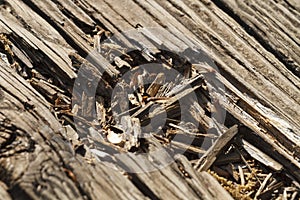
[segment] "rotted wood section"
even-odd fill
[[[274,1],[210,0],[146,0],[142,1],[134,0],[121,1],[113,0],[1,0],[0,6],[0,194],[2,199],[233,199],[300,199],[300,78],[300,4],[295,0]],[[142,68],[153,63],[161,68]]]

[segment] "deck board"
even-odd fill
[[[300,48],[300,5],[297,0],[267,1],[251,0],[163,0],[125,0],[1,0],[0,8],[0,192],[5,199],[214,199],[239,199],[225,180],[231,179],[239,182],[246,168],[250,168],[248,163],[251,156],[241,150],[246,144],[257,151],[252,159],[263,165],[257,157],[263,154],[282,169],[264,167],[264,175],[283,185],[279,190],[283,195],[300,196],[293,189],[300,189]],[[153,77],[156,73],[133,71],[147,62],[162,63],[162,67],[177,69],[191,84],[193,88],[186,88],[187,82],[164,83],[164,74],[160,74],[161,82],[152,90],[139,86],[132,102],[140,105],[131,111],[131,118],[123,118],[121,114],[114,119],[113,113],[117,108],[126,112],[127,96],[114,101],[110,99],[117,83],[125,72],[131,70],[136,74],[116,87],[127,90],[133,83],[142,84],[146,76]],[[173,125],[179,121],[171,118],[173,126],[164,134],[146,132],[150,129],[141,129],[142,124],[147,124],[152,115],[158,118],[164,115],[163,111],[151,110],[153,104],[163,105],[168,117],[180,115],[177,109],[185,109],[182,115],[192,113],[190,124],[195,121],[199,122],[197,136],[191,145],[183,143],[195,134],[185,123]],[[231,148],[238,150],[241,165],[236,176],[234,166],[229,160],[226,169],[213,160],[225,159]],[[235,127],[234,135],[225,141],[217,140],[217,149],[205,149],[201,146],[215,140],[201,137],[224,134],[231,126]],[[122,131],[137,134],[148,134],[154,136],[143,140],[137,140],[132,136],[126,136],[131,143],[114,143],[115,138],[110,136]],[[261,197],[270,195],[260,179],[257,183],[256,193],[247,195]],[[99,83],[87,75],[79,78],[88,78],[83,82],[76,82],[82,66],[87,66],[85,71],[99,79]],[[88,120],[83,116],[96,106],[96,120]],[[227,116],[221,121],[222,116],[214,113],[223,108]],[[206,155],[213,155],[207,166],[201,162],[206,159]],[[179,106],[175,103],[183,99],[190,105]],[[190,96],[194,91],[198,96],[197,102]],[[178,154],[183,147],[188,149],[183,155]],[[172,87],[173,96],[165,96]],[[199,77],[189,80],[195,72]],[[173,141],[173,134],[181,136]],[[97,84],[95,93],[90,89]],[[169,159],[174,160],[162,167]],[[162,153],[155,150],[168,149]],[[147,155],[139,157],[140,151]],[[76,128],[76,122],[83,126]],[[72,90],[78,85],[79,91]],[[116,94],[123,96],[125,91]],[[226,178],[219,178],[222,173]],[[97,51],[103,53],[99,57]],[[146,96],[150,90],[152,95]],[[83,104],[77,103],[86,100]]]

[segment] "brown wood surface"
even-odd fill
[[[252,158],[269,170],[263,181],[258,181],[256,192],[247,194],[247,198],[268,199],[277,189],[283,199],[287,197],[299,198],[300,182],[300,29],[300,5],[297,0],[274,1],[243,0],[142,0],[1,0],[0,5],[0,199],[234,199],[239,199],[210,170],[218,171],[226,175],[230,174],[230,170],[218,168],[221,163],[247,162],[244,157],[254,152]],[[201,55],[200,49],[209,55],[218,69],[212,69],[201,63],[191,63],[190,69],[185,63],[178,68],[189,82],[173,90],[170,96],[164,96],[175,83],[166,84],[164,74],[157,74],[148,88],[143,88],[146,98],[138,94],[136,102],[141,105],[132,111],[131,118],[122,118],[128,111],[122,108],[128,101],[122,92],[111,108],[107,108],[107,101],[111,96],[116,82],[123,72],[153,58],[163,62],[163,66],[169,68],[173,65],[163,56],[162,47],[180,54],[190,51]],[[149,111],[152,105],[159,102],[170,116],[177,116],[180,108],[176,102],[196,92],[199,102],[191,102],[186,112],[192,115],[191,120],[200,123],[196,133],[183,124],[169,124],[167,135],[141,132],[140,126],[148,123],[151,118],[160,117],[165,111]],[[86,70],[100,80],[94,97],[89,94],[88,88],[81,94],[74,93],[73,87],[83,62],[87,66]],[[110,53],[117,49],[121,52],[139,45],[140,54],[135,57],[131,55],[116,56],[112,62],[106,60],[105,56],[100,56],[95,52],[108,50],[98,47],[101,41],[123,31],[119,38],[118,45],[107,44]],[[134,136],[126,136],[130,142],[121,145],[103,137],[123,130],[110,119],[115,105],[123,112],[115,120],[120,121],[125,131]],[[238,145],[247,151],[228,158],[225,150]],[[81,117],[91,113],[96,98],[97,123],[88,121]],[[218,107],[226,110],[226,119],[222,123],[212,115]],[[76,130],[74,120],[91,127],[87,130]],[[210,149],[200,146],[205,137],[214,142]],[[79,95],[86,104],[70,107]],[[135,148],[147,152],[146,156],[136,156]],[[135,139],[144,133],[152,136],[142,141]],[[282,182],[270,178],[281,172]],[[143,80],[143,74],[137,74],[137,82]],[[244,177],[243,170],[239,165],[239,177]],[[174,135],[179,135],[181,139],[170,141]],[[89,135],[88,139],[80,136],[82,132]],[[214,88],[207,97],[207,88]],[[126,35],[127,31],[133,31],[135,35]],[[183,149],[187,151],[183,154],[175,153]],[[193,142],[185,144],[190,138],[194,138]],[[158,151],[169,147],[171,151]],[[218,88],[217,82],[221,84],[225,88]],[[193,88],[184,88],[190,83]],[[192,73],[200,75],[191,78]],[[212,97],[216,103],[209,103]],[[146,31],[142,28],[154,28]],[[124,82],[123,89],[128,87]],[[106,151],[113,152],[110,156]]]

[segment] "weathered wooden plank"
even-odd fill
[[[293,75],[273,54],[269,52],[260,45],[259,46],[259,42],[249,35],[247,33],[235,20],[231,18],[222,10],[215,5],[214,4],[210,4],[208,8],[226,24],[228,25],[228,28],[230,28],[242,39],[249,42],[247,44],[253,48],[271,64],[279,70],[281,74],[282,74],[287,78],[295,85],[299,88],[300,87],[300,83],[298,78]],[[294,15],[286,15],[283,17],[287,18]],[[271,66],[269,65],[264,66],[268,68]],[[258,69],[262,69],[260,64]],[[264,74],[268,74],[266,73],[264,72]],[[270,2],[271,4],[271,1],[267,1]]]
[[[276,63],[276,58],[268,59],[268,52],[264,50],[262,52],[258,51],[258,48],[262,49],[258,42],[250,38],[246,33],[246,31],[241,31],[237,23],[231,19],[225,16],[223,12],[214,5],[212,4],[206,8],[204,3],[193,3],[189,0],[185,0],[186,4],[191,6],[185,8],[185,10],[192,9],[196,13],[190,12],[191,18],[196,21],[207,27],[208,25],[212,29],[205,29],[205,31],[215,33],[213,34],[218,35],[225,39],[228,44],[232,46],[234,50],[228,48],[232,53],[236,60],[240,59],[240,63],[245,63],[244,67],[254,74],[256,71],[260,73],[267,79],[272,82],[275,86],[287,92],[289,96],[294,97],[296,101],[300,101],[297,96],[292,93],[298,89],[292,86],[285,76],[288,75],[291,77],[291,72],[290,74],[286,73],[283,75],[273,68],[274,63],[280,65],[275,68],[285,68],[277,61]],[[219,23],[212,23],[210,24],[203,20],[205,18],[209,18],[210,20]],[[224,33],[224,29],[229,30]],[[222,20],[219,19],[221,14]],[[252,68],[248,67],[252,65]],[[246,63],[249,62],[249,65]],[[199,8],[203,8],[200,10]]]
[[[88,14],[77,5],[78,3],[77,1],[77,3],[71,0],[54,0],[55,3],[58,4],[59,9],[67,16],[72,19],[77,26],[87,33],[91,31],[95,25],[95,23]]]
[[[137,190],[129,180],[117,171],[112,171],[99,162],[92,165],[86,163],[80,155],[76,155],[70,144],[63,135],[62,126],[49,110],[49,106],[42,96],[30,86],[30,84],[23,79],[1,60],[0,76],[1,100],[0,123],[0,136],[8,138],[1,143],[0,161],[1,169],[1,173],[5,174],[5,182],[9,183],[9,191],[14,199],[19,199],[23,198],[34,199],[98,199],[102,197],[106,199],[112,198],[123,199],[145,199],[141,192]],[[106,183],[110,182],[110,188]],[[10,140],[9,134],[12,135]],[[116,182],[111,180],[119,180]]]
[[[254,35],[261,43],[275,55],[279,59],[288,67],[299,77],[299,63],[300,50],[293,40],[287,37],[281,30],[276,28],[271,24],[270,24],[269,20],[265,20],[264,18],[260,17],[260,12],[255,8],[254,4],[251,6],[246,4],[242,1],[237,1],[233,0],[234,1],[221,1],[217,4],[226,10],[233,18],[239,18],[240,22],[238,23],[243,23],[244,26],[248,26],[250,34]],[[233,10],[239,10],[233,14]],[[288,46],[282,44],[289,44]]]
[[[239,100],[236,104],[242,108],[242,109],[248,113],[255,119],[266,129],[270,131],[270,133],[288,148],[291,152],[294,151],[298,156],[299,152],[298,148],[295,148],[300,142],[298,137],[299,131],[298,125],[290,124],[286,125],[280,122],[280,118],[275,115],[270,111],[269,111],[264,107],[258,103],[256,103],[247,98],[231,84],[226,80],[222,76],[218,75],[219,79],[222,81],[226,88],[228,88]]]
[[[105,61],[101,55],[97,55],[93,54],[93,48],[87,43],[88,39],[87,35],[73,22],[63,14],[61,10],[59,10],[58,5],[51,1],[37,1],[33,0],[33,1],[28,0],[24,1],[32,10],[38,13],[65,38],[69,45],[73,47],[81,56],[85,57],[89,54],[89,61],[96,65],[102,73],[107,72],[111,77],[119,73],[110,64]]]
[[[272,23],[274,28],[275,28],[282,31],[282,33],[286,34],[286,36],[293,40],[294,40],[295,43],[299,45],[300,43],[300,33],[298,28],[300,27],[300,21],[298,20],[293,20],[290,18],[294,16],[292,15],[286,11],[280,9],[280,5],[278,3],[271,1],[262,2],[258,1],[255,1],[256,5],[260,5],[260,9],[258,6],[253,6],[261,13],[261,17],[268,18],[270,19],[270,23]],[[272,17],[276,15],[276,18]]]
[[[221,101],[220,104],[226,108],[227,112],[231,115],[237,120],[252,131],[252,133],[243,137],[247,138],[251,138],[251,144],[253,144],[261,150],[277,161],[281,164],[292,173],[299,182],[300,176],[299,172],[300,166],[298,162],[294,158],[291,152],[284,147],[284,146],[280,144],[283,141],[279,141],[275,138],[271,136],[270,132],[263,127],[259,127],[259,123],[251,117],[246,115],[237,107]],[[259,139],[255,137],[257,135]]]
[[[71,70],[70,65],[67,63],[58,55],[54,52],[44,43],[31,33],[18,24],[15,23],[5,16],[1,15],[0,17],[3,24],[4,22],[8,28],[9,26],[10,31],[13,33],[12,38],[19,42],[18,43],[16,42],[19,48],[22,48],[23,46],[27,46],[29,45],[31,49],[27,49],[26,53],[29,57],[33,59],[33,61],[37,63],[44,58],[42,57],[45,56],[48,58],[48,62],[52,62],[53,62],[54,66],[53,66],[49,63],[48,64],[49,69],[53,71],[55,74],[55,70],[59,71],[57,72],[58,76],[60,76],[62,80],[67,78],[68,79],[72,79],[76,77],[76,73]]]
[[[83,191],[85,191],[85,195],[90,199],[137,199],[148,199],[138,190],[133,185],[125,176],[120,173],[117,168],[113,168],[109,165],[102,164],[95,161],[93,165],[87,165],[85,160],[80,156],[76,156],[76,160],[71,159],[68,165],[70,168],[69,174],[70,173],[74,174],[76,184],[79,184]]]
[[[269,107],[275,107],[275,109],[281,109],[279,113],[289,113],[285,115],[293,115],[294,117],[296,112],[297,114],[299,109],[293,109],[294,107],[299,107],[299,95],[294,95],[295,91],[300,91],[290,83],[284,76],[280,75],[277,79],[273,79],[271,74],[267,75],[273,66],[269,64],[265,69],[261,67],[267,64],[267,63],[262,56],[261,59],[257,59],[258,55],[255,48],[249,48],[247,40],[243,46],[241,45],[243,41],[232,32],[224,32],[223,30],[233,29],[230,27],[236,27],[233,25],[228,27],[227,25],[222,26],[222,22],[220,21],[215,25],[208,21],[218,21],[217,17],[206,11],[205,5],[197,2],[189,2],[193,9],[189,8],[181,1],[177,1],[177,7],[181,6],[181,10],[189,10],[189,14],[185,15],[191,15],[192,20],[187,17],[179,17],[171,10],[167,10],[171,13],[180,21],[184,24],[199,37],[199,40],[201,40],[215,48],[216,55],[212,55],[212,58],[218,60],[222,57],[222,64],[224,61],[224,65],[219,65],[226,74],[230,76],[234,76],[233,81],[237,80],[247,87],[246,91],[260,99],[263,98],[269,100]],[[171,7],[167,1],[159,2],[167,9]],[[278,84],[279,80],[284,86],[280,91]],[[272,74],[279,74],[275,68]],[[255,69],[259,66],[261,74]],[[201,18],[202,13],[208,13]],[[210,20],[205,21],[209,16]],[[289,94],[284,94],[284,92],[288,92]],[[244,59],[245,55],[248,59]],[[294,119],[290,119],[291,121],[295,121]],[[211,26],[213,28],[207,28]],[[271,84],[269,80],[273,82]],[[292,103],[294,106],[290,106]],[[296,116],[300,116],[299,113]],[[244,90],[244,88],[239,88]]]
[[[80,198],[80,193],[76,186],[72,182],[65,174],[62,169],[62,166],[56,153],[44,144],[46,138],[51,139],[51,134],[47,135],[39,134],[39,128],[43,127],[53,131],[59,131],[60,125],[42,103],[43,99],[40,99],[39,95],[34,95],[35,90],[24,80],[23,80],[14,72],[2,63],[0,75],[1,79],[0,88],[4,89],[3,96],[3,105],[7,106],[1,108],[1,129],[13,131],[10,134],[14,135],[11,142],[2,144],[2,148],[7,150],[2,152],[1,160],[2,172],[7,176],[6,181],[15,179],[15,183],[10,182],[10,194],[15,198],[25,197],[35,199],[44,198],[52,196],[59,198]],[[12,87],[7,87],[11,82],[5,74],[5,70],[10,71],[10,78],[14,79]],[[60,182],[59,177],[61,177],[68,186],[65,188],[61,187],[64,186],[56,183]],[[24,101],[18,94],[18,89],[25,97]],[[53,184],[58,186],[55,188],[49,186]],[[67,189],[69,189],[70,193],[66,193]],[[50,173],[45,173],[47,171]],[[40,186],[45,186],[45,188]]]
[[[300,11],[299,7],[297,12],[297,2],[292,0],[290,1],[275,2],[275,4],[282,14],[283,15],[288,19],[290,20],[292,24],[296,27],[299,27],[300,21],[300,16],[299,9]],[[274,10],[276,10],[275,8]]]
[[[178,155],[174,163],[172,159],[164,150],[160,150],[160,153],[150,152],[149,156],[156,160],[156,164],[150,162],[144,155],[136,156],[132,154],[121,155],[116,158],[123,163],[122,165],[126,170],[136,172],[144,172],[133,175],[133,180],[137,185],[140,184],[140,187],[146,187],[141,184],[146,182],[146,186],[150,191],[147,192],[151,199],[166,199],[170,198],[181,199],[224,199],[224,197],[231,199],[230,195],[220,187],[219,183],[206,173],[197,173],[183,156]],[[162,189],[161,185],[165,186]]]
[[[193,178],[190,179],[188,177],[186,180],[191,187],[192,187],[199,184],[203,188],[205,188],[205,194],[202,194],[203,197],[206,198],[209,196],[214,199],[232,199],[232,198],[228,193],[227,191],[223,190],[223,188],[220,188],[220,184],[210,175],[206,172],[196,172],[189,162],[188,161],[186,157],[182,155],[176,155],[175,157],[175,161],[178,166],[179,170],[181,170],[181,172],[186,173]],[[198,192],[203,192],[203,190]],[[194,189],[197,190],[197,188]],[[196,178],[193,177],[198,177]]]
[[[155,41],[160,42],[157,44],[163,44],[168,48],[176,52],[180,51],[181,48],[183,50],[188,47],[181,41],[181,38],[177,38],[173,36],[173,34],[169,32],[159,24],[159,21],[153,19],[152,15],[147,14],[147,10],[145,10],[136,3],[133,1],[129,1],[125,2],[122,4],[117,4],[115,0],[106,0],[107,4],[111,6],[115,11],[127,21],[131,23],[132,27],[134,27],[138,24],[147,29],[149,28],[149,33],[150,33],[157,38]],[[133,9],[136,11],[134,12],[128,12],[128,9]],[[149,35],[151,39],[150,35],[144,32],[145,33],[147,37]],[[145,16],[141,18],[140,16]]]
[[[132,153],[117,157],[118,164],[110,154],[111,163],[94,161],[90,153],[95,151],[100,161],[102,151],[88,148],[72,127],[75,123],[69,118],[76,117],[70,110],[70,80],[76,78],[75,72],[80,66],[72,67],[69,55],[78,50],[79,58],[71,61],[84,61],[83,57],[93,51],[91,38],[96,24],[98,29],[109,30],[113,33],[133,29],[137,34],[119,36],[126,47],[130,47],[134,41],[143,41],[146,46],[158,47],[162,44],[175,51],[195,49],[193,56],[197,57],[199,45],[209,52],[224,75],[223,77],[213,71],[214,76],[207,77],[221,80],[227,91],[221,94],[219,90],[212,90],[211,97],[228,111],[226,126],[232,122],[246,125],[245,139],[253,144],[244,148],[258,148],[262,151],[256,154],[263,156],[269,154],[267,160],[278,164],[275,170],[282,169],[298,181],[300,180],[298,159],[299,155],[299,79],[285,67],[297,66],[296,62],[299,56],[299,12],[294,0],[261,2],[254,0],[245,3],[237,1],[243,8],[237,15],[245,11],[254,15],[255,19],[245,14],[240,21],[217,1],[204,0],[196,1],[186,0],[182,1],[172,0],[163,1],[153,0],[140,1],[136,0],[121,2],[115,0],[95,1],[81,0],[77,1],[49,0],[11,0],[0,5],[0,31],[6,34],[13,43],[11,48],[16,58],[29,73],[24,79],[2,61],[0,71],[0,172],[6,174],[2,180],[9,188],[0,187],[0,193],[13,198],[44,199],[168,199],[232,199],[209,174],[196,172],[184,156],[175,156],[175,164],[169,155],[153,153],[153,142],[157,147],[161,147],[158,141],[154,142],[147,138],[150,148],[136,145],[137,151],[150,151],[148,157],[138,158]],[[195,87],[189,90],[184,87],[167,94],[163,91],[158,91],[161,80],[149,87],[150,96],[147,101],[165,104],[168,114],[178,117],[180,106],[172,104],[187,94],[196,90],[200,100],[191,104],[193,119],[200,122],[199,129],[207,130],[211,125],[219,123],[208,114],[214,111],[214,107],[199,89],[201,84],[197,82]],[[98,93],[104,100],[100,105],[98,118],[101,122],[90,123],[81,118],[81,122],[88,125],[97,126],[97,130],[93,128],[87,131],[95,136],[104,125],[103,133],[116,119],[112,118],[106,100],[111,95],[113,83],[117,81],[118,70],[104,59],[94,54],[90,62],[97,67],[91,66],[90,72],[100,77],[98,70],[107,72],[109,78],[100,81]],[[160,142],[173,145],[178,149],[187,149],[188,159],[198,159],[194,156],[204,151],[198,146],[189,146],[181,141],[170,141],[163,135],[159,135]],[[150,119],[160,113],[151,112],[147,117],[145,111],[153,104],[145,104],[139,99],[141,109],[133,115]],[[87,107],[78,111],[89,114],[94,105],[92,101],[94,97],[84,95]],[[174,123],[182,136],[187,138],[193,134],[203,137],[207,135],[189,131]],[[146,32],[143,27],[156,26],[167,32],[154,31]],[[263,191],[266,180],[255,195],[259,198],[270,191]],[[256,33],[261,34],[261,39],[251,36],[254,32],[243,30],[253,26]],[[61,81],[48,83],[46,77],[58,76]],[[104,147],[104,134],[94,140]],[[267,41],[272,51],[266,47],[267,35],[279,41]],[[218,132],[228,129],[223,125],[216,125]],[[124,173],[124,169],[130,172],[135,170],[146,171],[145,173]],[[214,154],[220,151],[221,147],[208,152]],[[62,97],[67,105],[58,105]],[[164,161],[170,161],[170,165],[163,168]],[[5,57],[6,49],[1,49],[1,56]],[[208,81],[208,87],[213,88],[217,86]],[[162,98],[155,99],[156,94],[164,94]],[[70,137],[75,142],[70,143],[65,139]],[[116,102],[127,101],[127,97]],[[151,54],[160,53],[157,49]],[[100,34],[94,38],[100,40]],[[200,63],[191,63],[197,67]],[[186,79],[191,73],[185,73]],[[282,195],[287,196],[287,189]],[[67,128],[60,124],[68,124]],[[211,161],[218,155],[213,155]],[[139,129],[139,122],[135,128]],[[52,109],[49,103],[54,104]]]
[[[100,13],[104,16],[102,17],[112,19],[108,22],[105,22],[105,26],[109,27],[112,25],[118,28],[122,35],[127,38],[131,44],[129,46],[126,40],[125,45],[129,48],[140,49],[142,50],[145,47],[157,54],[160,51],[157,49],[160,45],[165,44],[170,49],[178,51],[178,46],[175,45],[179,42],[174,44],[169,41],[177,39],[171,34],[166,31],[160,31],[164,30],[156,21],[151,18],[151,16],[147,15],[145,11],[132,2],[130,1],[123,2],[122,4],[116,3],[115,1],[109,2],[102,2],[94,1],[88,3]],[[129,12],[125,9],[135,9],[136,12]],[[116,37],[120,37],[122,42],[123,40],[120,34],[117,34]],[[154,43],[148,40],[150,39],[158,44],[152,44]],[[145,16],[141,19],[140,16]],[[161,34],[156,34],[159,32]]]
[[[298,11],[299,14],[300,12],[300,5],[298,1],[294,0],[288,0],[284,2],[281,3],[286,6],[290,9],[292,10],[293,9]]]

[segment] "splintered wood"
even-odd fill
[[[250,0],[246,2],[239,0],[149,0],[143,1],[129,0],[125,1],[111,0],[96,1],[84,0],[0,0],[0,199],[184,199],[202,199],[211,200],[220,199],[295,200],[300,198],[300,47],[300,6],[296,0],[274,1]]]

